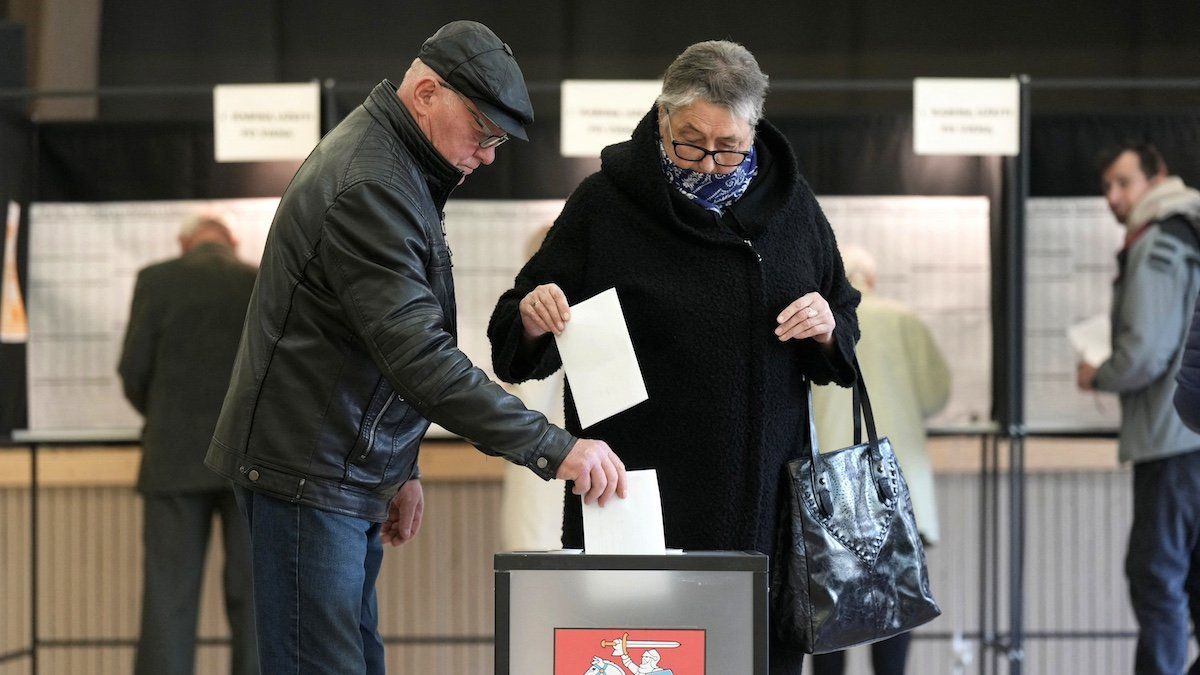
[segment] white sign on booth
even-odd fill
[[[213,88],[215,157],[217,162],[272,161],[305,159],[320,138],[320,92],[318,82],[311,83],[218,85]]]
[[[914,152],[919,155],[997,155],[1014,156],[1019,154],[1020,92],[1018,80],[1014,78],[987,79],[933,78],[915,78],[914,83]]]
[[[637,124],[649,110],[661,90],[661,80],[564,80],[561,89],[561,154],[565,157],[598,157],[605,146],[628,140]]]

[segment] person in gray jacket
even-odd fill
[[[224,397],[257,270],[238,260],[234,253],[236,242],[226,223],[217,216],[199,215],[187,220],[178,237],[183,256],[148,266],[138,273],[119,369],[126,398],[145,418],[142,440],[143,453],[137,484],[144,506],[144,561],[141,629],[135,661],[135,673],[151,675],[191,674],[194,667],[197,623],[205,557],[214,515],[220,516],[225,562],[223,578],[226,610],[232,637],[232,674],[245,675],[259,672],[254,625],[248,533],[229,482],[205,468],[203,461]]]
[[[1184,673],[1188,654],[1189,614],[1194,625],[1200,617],[1200,471],[1200,435],[1187,428],[1176,413],[1173,402],[1187,324],[1200,287],[1200,243],[1196,228],[1200,221],[1200,193],[1185,186],[1179,178],[1169,176],[1161,154],[1150,144],[1127,144],[1113,148],[1102,157],[1102,186],[1110,209],[1127,230],[1125,245],[1117,256],[1119,271],[1113,291],[1111,356],[1097,368],[1080,362],[1077,374],[1079,388],[1118,393],[1121,402],[1120,459],[1133,463],[1134,514],[1125,566],[1131,601],[1139,626],[1135,671],[1140,674]]]

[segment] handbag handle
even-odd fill
[[[861,445],[863,421],[865,423],[870,450],[868,456],[875,485],[881,501],[887,501],[896,496],[891,481],[887,480],[873,413],[862,372],[855,353],[852,357],[852,363],[855,373],[855,380],[852,386],[852,398],[854,433],[854,446]],[[833,507],[831,493],[821,457],[816,428],[811,381],[805,378],[810,448],[810,481],[819,506],[826,518],[833,515]]]

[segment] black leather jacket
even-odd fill
[[[227,394],[205,464],[244,487],[319,508],[380,522],[386,519],[388,502],[404,482],[416,475],[419,446],[431,420],[468,439],[484,452],[527,466],[544,478],[551,478],[576,440],[496,385],[457,348],[451,254],[445,240],[441,210],[462,174],[435,151],[386,80],[315,148],[284,193],[271,227]]]

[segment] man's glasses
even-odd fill
[[[742,164],[749,156],[750,152],[721,150],[717,151],[711,150],[691,144],[676,141],[673,136],[673,132],[669,112],[664,108],[668,123],[668,130],[674,152],[679,159],[691,162],[700,162],[707,156],[712,156],[715,165],[725,167],[736,167]]]
[[[507,134],[497,135],[491,133],[485,117],[477,113],[468,102],[467,98],[444,82],[437,83],[457,96],[469,112],[478,131],[485,137],[477,143],[480,148],[494,148],[510,139]]]

